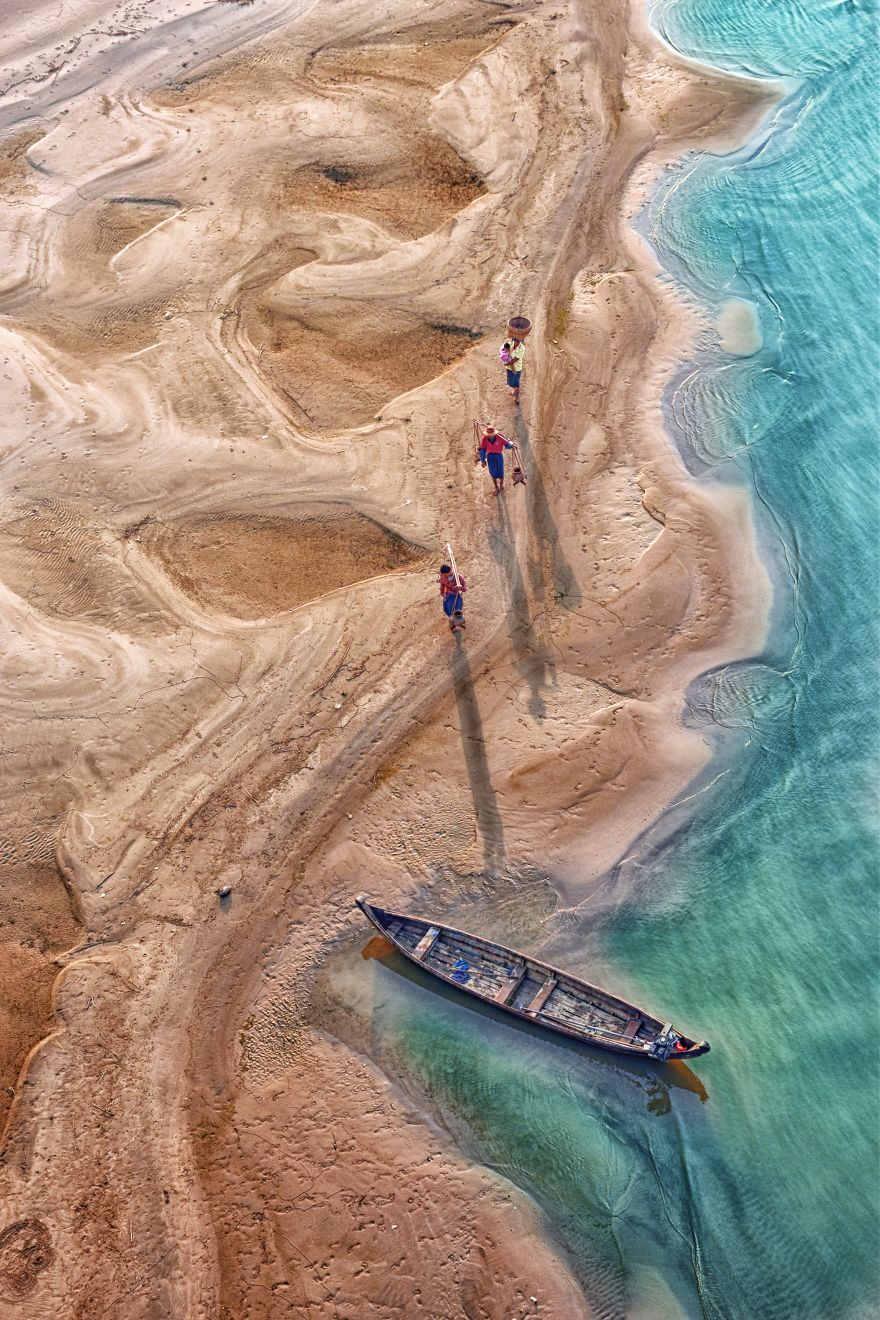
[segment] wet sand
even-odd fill
[[[0,1313],[19,1316],[498,1316],[590,1314],[589,1293],[544,1234],[528,1199],[470,1161],[367,1057],[322,1029],[310,1007],[316,968],[361,926],[355,893],[443,913],[465,892],[505,901],[537,877],[553,908],[602,902],[602,874],[707,759],[703,738],[681,726],[682,689],[708,665],[751,653],[763,634],[768,596],[744,497],[692,483],[662,430],[662,387],[702,324],[676,300],[628,224],[658,171],[691,146],[725,146],[761,112],[750,88],[682,64],[651,39],[638,6],[392,2],[380,13],[356,0],[325,6],[144,4],[135,12],[95,2],[81,20],[46,9],[13,11],[1,46],[11,77],[0,98],[1,329],[4,411],[0,592],[4,626],[0,978],[3,988]],[[491,419],[518,439],[530,480],[497,501],[472,455],[471,418]],[[466,642],[454,643],[441,620],[434,574],[450,538],[468,580]],[[521,413],[515,413],[496,356],[508,314],[532,317]]]

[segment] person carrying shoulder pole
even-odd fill
[[[464,578],[458,572],[454,566],[444,562],[441,566],[439,576],[439,587],[443,612],[449,620],[450,630],[454,634],[464,629],[465,625],[463,613],[463,593],[467,590]]]
[[[511,441],[500,433],[492,426],[487,425],[481,435],[479,450],[482,466],[488,466],[489,473],[493,481],[494,492],[496,496],[502,493],[504,481],[504,464],[503,451],[514,447]]]

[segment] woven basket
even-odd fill
[[[507,326],[510,336],[520,341],[524,340],[528,335],[532,328],[532,323],[528,318],[521,316],[517,316],[509,319]]]

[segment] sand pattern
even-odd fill
[[[92,24],[42,13],[44,48],[23,13],[3,36],[12,80],[0,96],[4,499],[0,513],[0,608],[4,617],[0,975],[6,995],[0,1313],[21,1316],[504,1316],[589,1314],[589,1303],[522,1196],[468,1162],[396,1088],[313,1018],[309,989],[326,950],[361,927],[350,901],[363,888],[405,907],[429,879],[507,887],[537,873],[564,905],[588,899],[604,869],[706,758],[704,742],[677,723],[682,685],[713,660],[745,653],[763,628],[765,586],[743,501],[693,485],[662,434],[661,383],[699,324],[665,287],[626,222],[653,173],[689,142],[719,142],[755,112],[750,91],[671,61],[623,5],[396,1],[317,4],[103,6],[95,0]],[[471,418],[491,417],[517,437],[530,483],[496,501],[472,460]],[[434,572],[449,537],[468,576],[468,637],[457,647],[441,623]],[[521,412],[514,414],[496,355],[506,316],[524,308],[534,320]]]

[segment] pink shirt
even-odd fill
[[[467,590],[463,576],[459,576],[456,583],[455,574],[451,573],[441,573],[439,578],[440,590],[440,594],[444,596],[452,594],[458,595]]]

